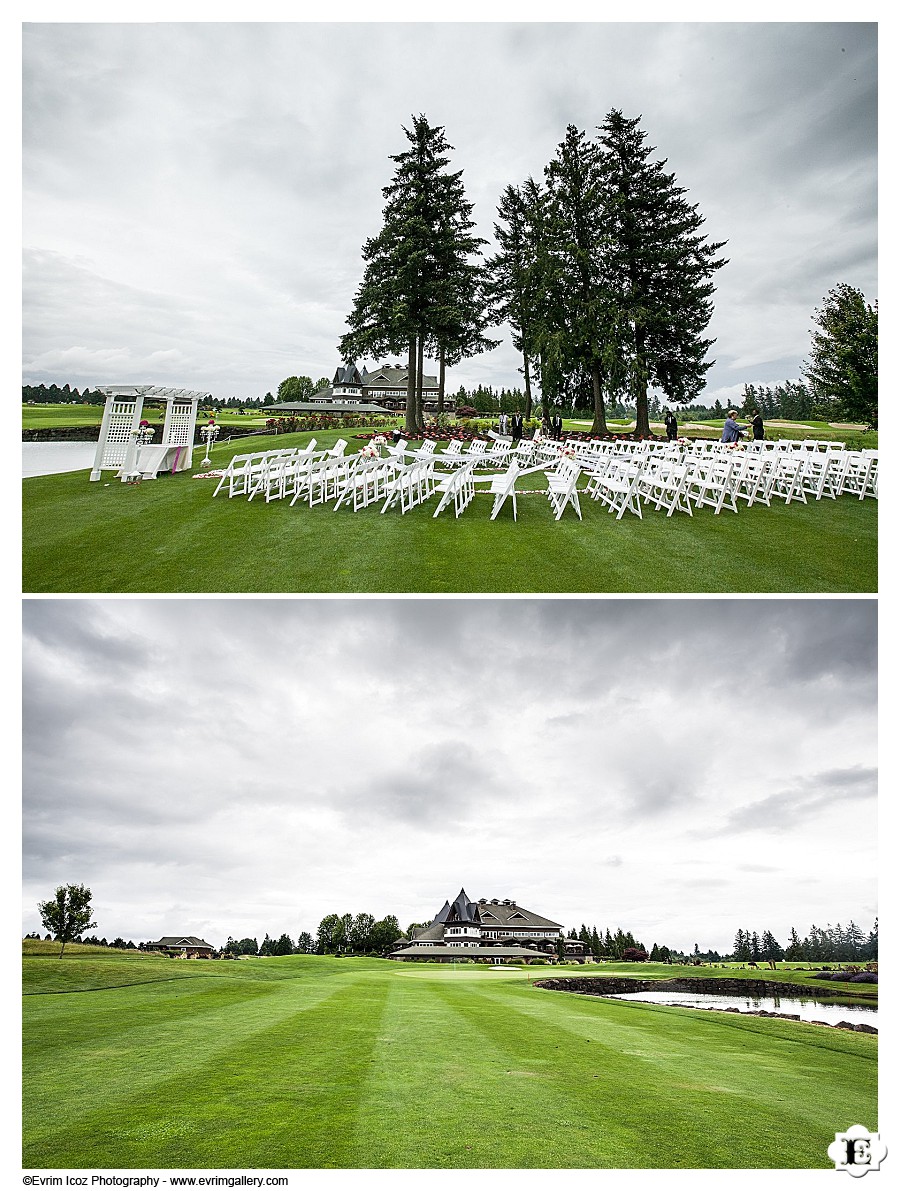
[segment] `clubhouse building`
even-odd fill
[[[427,927],[415,929],[408,940],[404,935],[394,943],[388,953],[388,958],[399,960],[426,960],[451,962],[468,957],[496,963],[511,961],[526,962],[538,958],[556,958],[561,939],[567,957],[584,962],[585,945],[581,941],[565,939],[561,925],[521,906],[515,900],[480,898],[477,902],[471,901],[463,888],[451,905],[448,900]]]
[[[356,413],[399,412],[406,408],[408,368],[400,363],[378,366],[370,373],[364,366],[361,370],[351,361],[336,370],[331,385],[312,394],[307,402],[289,402],[267,407],[265,412],[282,413],[337,412]],[[439,388],[437,376],[422,374],[422,395],[423,409],[431,413],[437,409]]]

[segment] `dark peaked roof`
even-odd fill
[[[450,905],[449,901],[445,901],[444,905],[442,908],[432,921],[431,925],[433,925],[446,922],[450,912]]]
[[[447,921],[455,921],[476,923],[480,921],[477,905],[469,900],[465,890],[461,889],[451,908],[450,918]]]
[[[353,361],[349,361],[346,365],[339,366],[336,371],[333,380],[333,385],[363,385],[363,379],[357,367]]]

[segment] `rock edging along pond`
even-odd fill
[[[719,978],[700,978],[682,977],[665,980],[621,977],[572,977],[536,980],[533,985],[545,989],[596,996],[614,996],[625,993],[656,992],[724,995],[758,997],[809,998],[821,1001],[833,990],[774,981]],[[762,1010],[740,1010],[741,1014],[799,1020],[798,1016]],[[873,1033],[878,1031],[869,1025],[840,1022],[834,1027]],[[868,997],[859,1002],[872,1004]]]

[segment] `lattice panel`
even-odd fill
[[[193,442],[194,418],[193,413],[194,407],[192,402],[183,403],[179,402],[173,402],[170,410],[166,445],[187,445]]]
[[[124,463],[126,451],[130,441],[134,422],[135,402],[113,402],[109,415],[107,436],[101,466],[105,469],[118,468]]]

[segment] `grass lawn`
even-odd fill
[[[583,523],[569,510],[556,522],[543,495],[522,495],[516,523],[508,501],[497,521],[490,522],[491,497],[481,493],[459,521],[450,512],[433,519],[434,501],[403,516],[396,511],[382,516],[377,505],[360,512],[256,500],[211,498],[216,482],[181,473],[136,486],[123,485],[111,472],[95,484],[81,471],[23,481],[23,589],[26,593],[391,592],[459,593],[472,592],[868,593],[877,591],[877,502],[845,498],[802,504],[759,506],[717,516],[709,509],[671,519],[648,508],[642,521],[630,516],[617,523],[597,502],[582,499]],[[224,466],[235,450],[225,444],[213,448],[213,466]],[[278,436],[279,445],[307,442],[309,433]],[[339,431],[318,432],[318,445],[331,446]],[[520,488],[538,487],[539,477],[526,477]],[[242,450],[273,441],[248,439]]]
[[[588,998],[534,988],[530,981],[561,972],[547,967],[495,972],[480,966],[397,965],[384,961],[300,956],[230,963],[168,960],[126,954],[80,956],[75,948],[61,960],[29,954],[25,962],[24,1035],[24,1168],[829,1168],[826,1148],[837,1132],[858,1121],[876,1129],[876,1037],[797,1023]],[[612,970],[650,973],[645,964]],[[565,968],[566,974],[586,974],[591,968]]]

